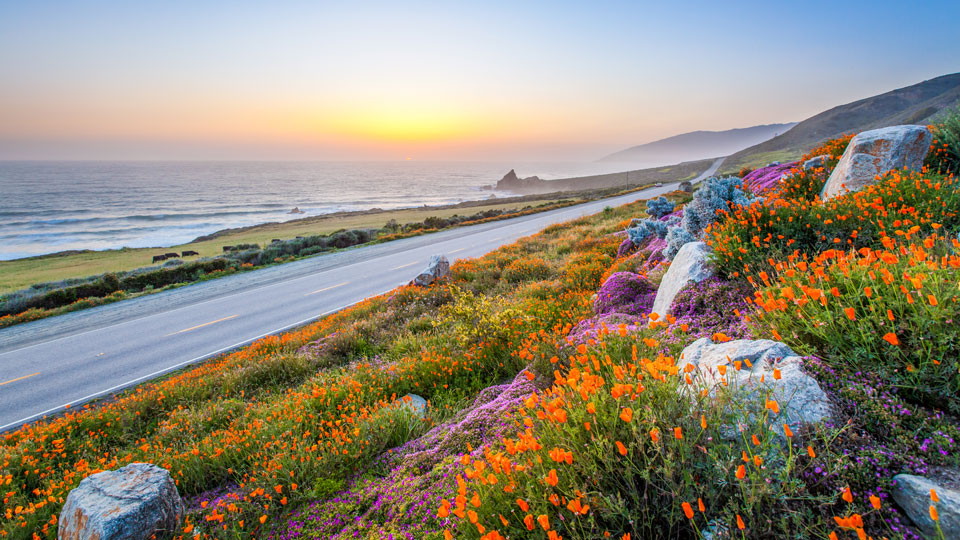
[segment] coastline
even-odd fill
[[[15,259],[0,261],[0,294],[21,290],[35,284],[132,270],[152,265],[152,257],[163,251],[194,251],[201,257],[212,257],[222,254],[224,245],[251,243],[267,245],[273,240],[332,233],[342,229],[380,228],[392,220],[399,224],[421,222],[430,217],[444,218],[487,210],[514,210],[530,205],[549,205],[568,200],[581,201],[601,196],[617,190],[621,191],[661,182],[680,181],[695,177],[708,168],[713,160],[702,160],[669,166],[607,174],[543,181],[536,188],[512,197],[464,201],[456,204],[387,210],[375,209],[332,213],[242,227],[227,228],[199,237],[188,243],[148,248],[125,248],[109,250],[71,250]]]
[[[601,197],[615,191],[627,191],[628,187],[613,189],[550,193],[464,202],[452,205],[429,206],[392,210],[373,209],[364,211],[340,212],[291,220],[223,230],[201,237],[190,243],[149,248],[131,248],[98,251],[92,250],[68,251],[4,261],[0,261],[0,295],[27,288],[35,284],[87,277],[112,272],[120,272],[153,266],[152,257],[161,251],[196,251],[199,258],[214,257],[223,253],[223,246],[229,244],[254,243],[268,246],[273,238],[291,239],[297,236],[323,235],[345,229],[380,228],[392,219],[401,224],[420,222],[431,217],[445,218],[489,210],[516,211],[528,207],[533,211],[541,211],[565,204],[571,204]]]

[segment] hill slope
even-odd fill
[[[725,156],[769,139],[790,129],[797,123],[786,123],[784,124],[772,124],[718,131],[697,131],[678,135],[636,146],[611,154],[597,161],[603,162],[616,162],[654,164],[669,164],[721,156]]]
[[[924,81],[914,85],[832,108],[800,122],[787,132],[733,154],[725,161],[724,170],[734,171],[744,166],[754,167],[775,160],[781,161],[795,159],[821,141],[847,133],[900,124],[925,124],[931,122],[942,111],[960,101],[960,72]]]

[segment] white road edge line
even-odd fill
[[[362,299],[302,320],[272,331],[267,332],[258,336],[176,364],[154,372],[108,388],[78,399],[2,426],[0,426],[0,433],[14,427],[21,427],[26,424],[39,419],[51,413],[59,411],[74,404],[82,404],[94,399],[108,394],[114,391],[123,389],[170,372],[180,367],[204,360],[227,351],[247,345],[266,336],[282,332],[306,323],[347,308],[363,301]]]

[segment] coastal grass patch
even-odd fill
[[[735,174],[742,169],[747,169],[751,170],[767,166],[769,164],[775,162],[785,163],[797,160],[805,152],[801,149],[787,149],[750,154],[737,159],[733,159],[725,161],[718,172],[721,175],[726,175]]]

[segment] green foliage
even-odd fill
[[[946,409],[954,414],[960,414],[960,298],[957,275],[960,259],[953,251],[960,243],[932,236],[916,244],[885,239],[886,249],[848,253],[838,252],[778,267],[781,272],[757,293],[754,301],[764,313],[753,321],[759,335],[778,335],[798,352],[822,354],[835,366],[877,374],[899,389],[899,394],[914,403]]]
[[[482,342],[491,343],[502,343],[506,341],[511,326],[510,322],[521,315],[518,311],[510,308],[502,309],[504,299],[477,295],[470,291],[451,284],[450,290],[453,296],[453,302],[441,307],[434,323],[434,327],[441,327],[450,332],[455,340],[462,348]]]
[[[907,224],[929,231],[934,223],[950,231],[960,230],[960,191],[957,179],[914,172],[892,171],[883,176],[877,183],[858,192],[850,193],[826,202],[774,198],[766,204],[757,203],[735,209],[722,221],[711,227],[706,240],[713,248],[719,272],[726,277],[736,277],[750,272],[769,271],[775,262],[804,256],[811,257],[828,250],[868,247],[876,249],[891,231]]]
[[[960,175],[960,105],[953,109],[942,123],[932,126],[932,130],[934,137],[931,147],[931,151],[927,157],[927,164],[931,169],[944,174]]]
[[[792,510],[793,501],[802,498],[817,504],[835,500],[836,494],[812,497],[799,477],[806,470],[791,441],[779,437],[777,420],[764,406],[767,389],[762,387],[749,399],[732,387],[704,393],[699,382],[686,390],[672,358],[659,357],[636,337],[607,337],[597,345],[576,350],[568,347],[562,354],[556,384],[550,391],[527,399],[516,436],[488,449],[465,469],[472,480],[460,493],[478,493],[479,508],[472,506],[486,530],[497,529],[507,538],[528,538],[531,530],[544,530],[543,517],[551,529],[568,539],[620,538],[625,532],[642,539],[697,538],[712,521],[736,532],[738,515],[752,538],[817,537],[829,526],[817,512]],[[457,528],[457,537],[478,538],[481,534],[470,516]],[[508,475],[503,469],[505,461],[517,469]],[[683,503],[691,505],[689,518],[684,514]],[[698,510],[698,500],[703,501],[705,512]]]
[[[537,281],[548,278],[552,272],[552,268],[547,262],[542,259],[533,257],[521,257],[512,261],[502,272],[502,277],[510,282]]]

